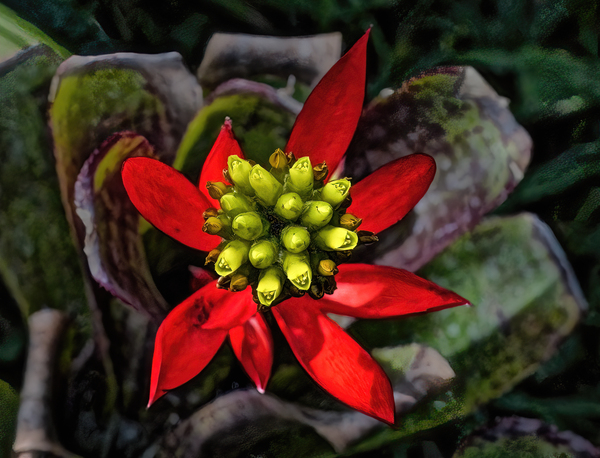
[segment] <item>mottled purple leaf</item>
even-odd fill
[[[380,242],[361,250],[361,260],[367,258],[376,263],[415,270],[422,266],[463,233],[473,228],[485,214],[500,204],[523,177],[523,173],[529,161],[532,144],[529,135],[516,121],[508,109],[508,101],[497,94],[472,67],[447,67],[428,73],[407,82],[398,90],[374,101],[364,112],[346,156],[344,174],[359,179],[394,159],[416,152],[428,153],[436,160],[437,172],[430,189],[404,220],[379,234]]]
[[[56,160],[56,166],[61,186],[61,190],[68,217],[74,226],[81,241],[84,232],[77,218],[73,218],[73,185],[83,164],[94,150],[113,133],[128,130],[134,131],[147,138],[161,160],[169,163],[173,161],[176,149],[188,124],[202,103],[201,89],[193,75],[188,71],[178,53],[147,55],[128,53],[119,53],[99,56],[73,56],[60,65],[53,80],[51,90],[50,126],[52,130]]]
[[[538,419],[513,416],[511,417],[497,418],[494,425],[480,428],[472,433],[463,440],[453,458],[480,456],[506,456],[512,450],[515,454],[526,453],[530,456],[554,456],[558,457],[569,456],[576,458],[600,458],[600,449],[584,438],[570,431],[561,431],[554,425],[548,424]]]
[[[159,322],[166,314],[168,307],[155,285],[149,270],[139,229],[140,215],[127,196],[121,177],[121,165],[126,158],[140,156],[155,157],[153,149],[145,138],[132,132],[121,132],[110,137],[86,160],[75,184],[75,205],[77,214],[85,226],[84,252],[86,256],[91,274],[96,281],[115,296]]]
[[[173,431],[166,434],[157,444],[159,457],[174,456],[236,456],[236,450],[249,449],[256,455],[264,451],[261,447],[268,447],[274,437],[287,438],[293,437],[293,431],[305,431],[304,439],[293,441],[293,447],[277,456],[311,457],[327,451],[332,447],[339,453],[345,450],[349,444],[366,436],[372,431],[383,426],[377,420],[347,408],[339,411],[312,408],[279,399],[269,394],[260,394],[254,390],[238,390],[218,398],[181,422]],[[413,344],[404,346],[376,349],[373,355],[385,368],[393,383],[396,411],[400,414],[407,412],[420,400],[443,387],[455,375],[448,363],[436,350],[420,345]],[[237,434],[227,435],[228,431],[242,431],[252,428],[252,435]],[[326,441],[315,440],[317,434]],[[255,424],[260,424],[260,428],[253,428]],[[305,436],[315,435],[310,440]]]

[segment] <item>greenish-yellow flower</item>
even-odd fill
[[[294,165],[289,170],[289,175],[285,184],[286,192],[297,192],[301,197],[306,198],[312,193],[314,182],[314,175],[310,159],[307,157],[302,157],[296,161]]]
[[[272,174],[259,165],[255,165],[252,169],[249,176],[249,181],[251,186],[254,190],[257,198],[264,204],[268,206],[274,206],[282,192],[282,185]]]
[[[299,253],[307,249],[310,243],[310,235],[306,229],[300,226],[296,226],[290,225],[283,229],[281,236],[281,240],[286,249],[292,253]]]
[[[253,211],[252,205],[248,198],[246,198],[243,194],[234,191],[234,192],[225,194],[221,197],[220,202],[221,207],[226,213],[230,218],[234,218],[241,213]]]
[[[233,220],[232,227],[234,234],[241,238],[249,241],[254,240],[263,234],[265,228],[263,224],[263,221],[258,213],[254,212],[239,213]]]
[[[295,286],[299,289],[304,291],[309,290],[312,279],[312,271],[310,265],[308,253],[293,253],[285,252],[283,258],[283,268],[287,277],[292,283]]]
[[[295,221],[300,215],[302,211],[303,207],[303,203],[301,197],[297,193],[291,192],[282,195],[278,199],[274,208],[275,213],[283,218],[291,221]]]
[[[273,302],[282,292],[285,276],[281,270],[277,267],[269,267],[269,268],[261,272],[256,290],[260,303],[265,306],[270,306]]]
[[[351,250],[355,248],[358,242],[358,238],[357,234],[340,227],[336,227],[328,225],[317,232],[317,235],[314,240],[315,245],[321,249],[327,251],[342,251]]]
[[[321,201],[310,201],[305,204],[300,219],[300,224],[306,227],[310,230],[315,230],[328,224],[333,216],[333,208],[329,203]]]
[[[237,240],[235,240],[228,243],[218,257],[215,263],[215,270],[219,276],[225,276],[234,272],[244,264],[248,259],[249,243]]]
[[[228,157],[228,172],[233,183],[240,191],[249,196],[254,196],[254,191],[249,182],[249,175],[252,169],[252,167],[248,161],[240,158],[236,155],[232,155]]]
[[[333,208],[337,208],[346,198],[348,195],[351,185],[350,181],[345,179],[331,181],[325,185],[322,189],[320,194],[321,200],[329,203]]]
[[[268,240],[260,240],[251,246],[249,253],[249,260],[253,266],[259,269],[264,269],[272,265],[277,258],[278,250],[274,243]]]

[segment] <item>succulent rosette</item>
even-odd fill
[[[349,178],[335,178],[335,173],[352,138],[363,107],[368,31],[326,74],[312,92],[298,116],[285,149],[275,151],[267,164],[257,164],[246,158],[234,136],[231,119],[227,119],[203,167],[197,187],[175,169],[155,159],[145,157],[129,158],[123,165],[122,178],[129,197],[144,218],[166,234],[192,248],[208,252],[220,279],[209,282],[176,307],[164,320],[157,333],[152,368],[149,406],[170,390],[190,380],[206,367],[227,337],[242,366],[259,391],[265,392],[273,361],[273,341],[266,316],[271,313],[301,365],[323,389],[352,408],[390,424],[395,424],[393,391],[389,379],[372,357],[326,314],[330,313],[360,318],[389,318],[467,304],[465,299],[407,271],[389,267],[348,262],[355,246],[377,242],[377,233],[398,222],[423,197],[435,174],[435,160],[421,153],[395,159],[356,184]]]

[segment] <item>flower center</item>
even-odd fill
[[[230,156],[224,176],[233,186],[217,182],[207,182],[210,195],[219,200],[221,209],[207,209],[203,231],[223,237],[221,244],[207,255],[207,263],[214,262],[216,272],[221,276],[217,286],[239,292],[250,284],[258,309],[265,309],[293,296],[297,297],[307,293],[316,300],[336,290],[335,277],[338,265],[349,260],[351,252],[360,243],[371,243],[378,240],[373,233],[357,230],[362,220],[346,211],[351,202],[349,195],[351,184],[348,178],[337,180],[324,184],[328,166],[324,162],[313,167],[308,157],[296,159],[293,154],[277,150],[270,158],[271,171],[234,155]]]

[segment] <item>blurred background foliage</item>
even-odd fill
[[[599,445],[600,405],[600,210],[600,7],[596,1],[580,0],[371,0],[264,0],[260,1],[228,0],[187,1],[181,0],[4,0],[0,8],[0,55],[5,56],[35,41],[36,31],[21,37],[10,25],[21,19],[37,27],[52,40],[43,39],[64,59],[69,53],[87,55],[125,51],[148,53],[178,51],[193,72],[198,68],[208,39],[216,32],[233,32],[285,36],[341,31],[345,47],[357,40],[369,25],[374,24],[369,53],[368,96],[373,97],[386,87],[399,87],[404,80],[439,65],[471,65],[479,71],[501,96],[509,98],[511,111],[534,139],[534,156],[523,181],[496,213],[503,215],[530,210],[551,226],[571,261],[591,308],[585,319],[552,359],[508,394],[479,409],[475,415],[429,432],[443,456],[450,456],[465,432],[499,415],[532,416],[573,431]],[[50,293],[39,290],[25,292],[27,297],[12,297],[5,285],[0,283],[0,378],[18,390],[24,362],[25,329],[17,302],[41,303],[37,296],[44,296],[48,306],[59,306],[79,315],[84,310],[82,284],[68,284]],[[0,124],[14,123],[27,132],[28,123],[45,123],[44,109],[48,78],[61,60],[40,57],[39,65],[6,79],[6,70],[0,65],[2,81]],[[47,157],[33,159],[31,170],[50,190],[26,188],[23,208],[34,204],[40,211],[61,204],[53,167],[49,137],[26,137],[31,144],[15,145],[10,138],[0,138],[0,165],[32,157],[32,151],[46,150]],[[8,240],[6,249],[27,249],[41,256],[40,266],[50,257],[64,258],[63,271],[26,272],[32,264],[22,264],[26,275],[48,276],[47,284],[57,284],[77,267],[72,250],[50,230],[38,234],[31,219],[12,212],[3,213],[3,224],[19,224],[21,240]],[[427,443],[392,445],[381,450],[381,456],[418,456],[431,446]],[[14,199],[23,194],[19,177],[2,175],[0,199]],[[6,383],[0,381],[0,406],[13,405],[15,396]],[[14,94],[21,91],[29,105],[13,107]],[[49,225],[68,232],[66,220]],[[8,441],[0,434],[0,449]],[[28,256],[16,251],[11,256]]]

